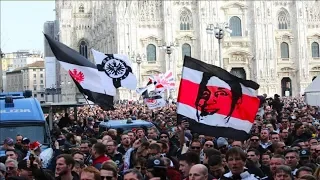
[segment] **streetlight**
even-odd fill
[[[215,36],[218,40],[219,48],[219,65],[222,69],[224,65],[223,66],[222,53],[222,47],[221,42],[223,38],[225,33],[223,32],[226,32],[230,34],[232,33],[232,30],[229,28],[228,23],[217,23],[216,25],[212,24],[209,24],[207,28],[206,27],[207,34],[215,34]]]
[[[136,58],[136,62],[138,65],[138,70],[137,68],[138,72],[138,83],[140,86],[141,82],[140,84],[141,78],[140,65],[141,65],[142,59],[140,55],[141,54],[137,54]]]
[[[168,70],[171,70],[171,56],[172,52],[174,49],[176,45],[175,44],[171,42],[170,45],[166,45],[166,42],[165,45],[161,46],[160,45],[160,49],[164,50],[168,56]],[[172,99],[172,92],[173,91],[169,90],[169,99]]]

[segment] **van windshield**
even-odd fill
[[[18,126],[14,125],[14,126],[7,125],[5,126],[1,126],[0,129],[0,144],[3,144],[4,140],[8,137],[9,137],[15,140],[17,134],[18,135],[19,134],[30,139],[31,142],[38,141],[42,144],[47,144],[46,139],[45,131],[45,127],[40,125],[24,126]]]

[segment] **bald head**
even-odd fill
[[[197,179],[200,178],[199,180],[206,180],[208,177],[208,171],[207,167],[202,164],[197,164],[193,166],[192,166],[189,172],[189,179],[192,179],[193,177],[197,177]]]

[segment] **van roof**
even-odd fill
[[[0,99],[0,122],[5,122],[11,121],[9,122],[29,121],[38,122],[45,121],[44,118],[43,112],[41,108],[40,103],[34,98],[22,98],[20,99],[13,99],[13,101],[14,107],[5,107],[5,99]]]
[[[99,126],[109,128],[122,128],[127,129],[140,127],[145,126],[148,128],[154,126],[154,124],[150,122],[142,120],[134,120],[130,121],[133,123],[127,123],[127,120],[110,120],[106,122],[101,122]]]

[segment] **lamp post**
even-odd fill
[[[136,62],[138,66],[137,69],[138,73],[137,71],[138,75],[138,85],[142,84],[141,83],[140,80],[141,82],[141,71],[140,70],[142,59],[140,55],[141,54],[137,54],[136,58]]]
[[[223,65],[222,52],[222,47],[221,42],[225,34],[225,32],[230,33],[232,33],[232,30],[229,28],[228,23],[217,23],[216,25],[212,24],[209,24],[207,28],[206,27],[207,34],[215,34],[215,36],[218,40],[219,48],[219,65],[222,69],[224,65],[224,63]]]
[[[168,56],[168,70],[171,70],[171,55],[173,50],[175,46],[175,44],[171,42],[170,45],[166,45],[166,42],[165,45],[161,46],[160,45],[160,49],[164,50]],[[173,91],[169,90],[169,99],[172,99],[172,92]]]
[[[44,89],[45,91],[46,97],[46,101],[48,101],[48,96],[46,95],[51,95],[52,102],[55,102],[55,98],[56,94],[57,94],[59,98],[59,94],[61,94],[61,88],[56,85],[52,85],[50,88],[46,88]],[[59,103],[59,99],[58,97],[58,101]]]

